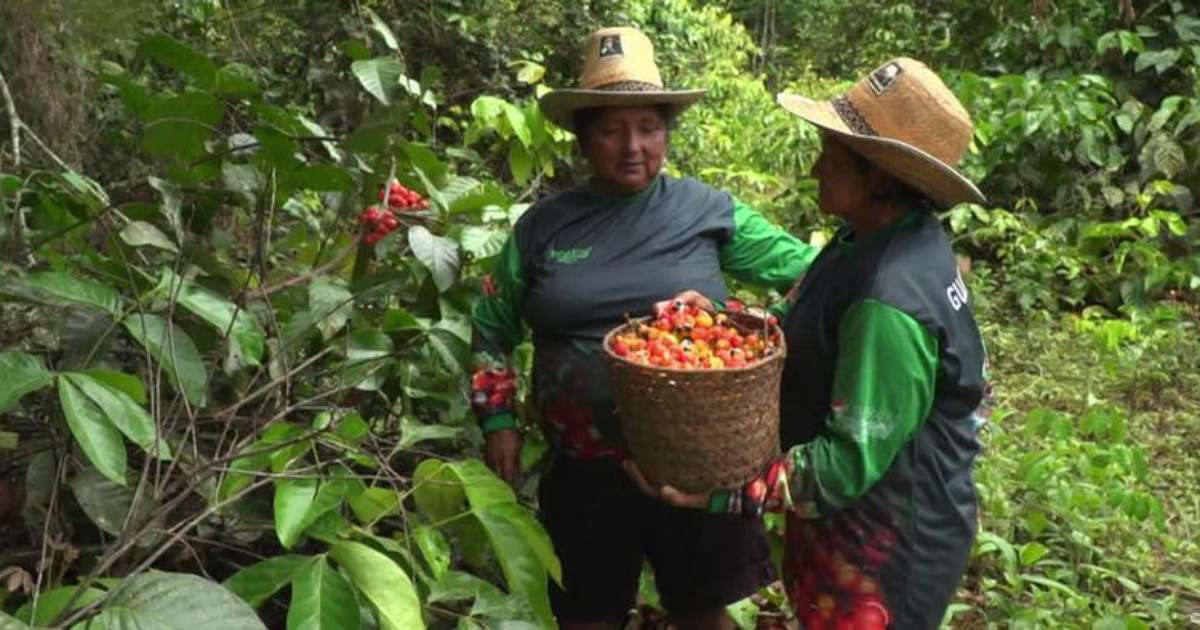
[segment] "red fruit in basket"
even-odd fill
[[[826,622],[816,610],[812,610],[805,614],[802,618],[804,630],[825,630],[828,628]]]
[[[741,336],[737,334],[733,334],[735,335],[730,336],[729,341],[730,346],[734,348],[739,348],[743,345],[743,340]]]
[[[831,620],[836,612],[836,600],[831,594],[823,593],[817,596],[814,603],[816,610],[824,620]]]
[[[857,630],[853,616],[848,615],[844,615],[837,618],[830,627],[834,630]]]
[[[883,630],[891,620],[891,616],[886,607],[877,597],[860,598],[856,601],[853,616],[856,629],[869,630]]]
[[[852,565],[848,563],[842,563],[836,567],[834,582],[840,590],[847,592],[857,592],[858,587],[862,577],[860,572]]]
[[[666,317],[662,317],[655,321],[654,325],[658,330],[663,331],[669,331],[672,327],[672,323],[670,319]]]
[[[863,576],[857,586],[857,592],[861,595],[874,595],[878,593],[878,586],[875,580],[867,576]]]
[[[629,355],[629,347],[621,340],[619,339],[613,342],[613,350],[616,355],[624,357]]]

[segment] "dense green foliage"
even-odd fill
[[[66,624],[108,629],[166,615],[186,627],[543,627],[552,625],[544,586],[559,564],[529,505],[543,444],[529,439],[522,458],[530,479],[515,493],[477,461],[482,440],[465,399],[470,305],[480,292],[482,270],[527,204],[583,174],[571,135],[546,123],[534,101],[545,89],[573,82],[581,38],[598,25],[632,23],[651,34],[668,84],[711,90],[673,132],[669,168],[729,189],[805,237],[832,227],[816,210],[808,169],[818,148],[816,133],[773,104],[779,89],[829,97],[890,55],[914,55],[940,71],[974,115],[977,136],[964,168],[990,197],[987,206],[960,205],[943,216],[972,272],[968,278],[992,356],[998,400],[978,469],[982,521],[975,557],[947,621],[956,626],[1170,627],[1200,614],[1200,477],[1190,462],[1200,410],[1197,290],[1200,286],[1200,9],[1183,0],[934,2],[725,0],[630,0],[626,2],[286,2],[13,0],[0,7],[0,521],[0,628]],[[401,228],[373,248],[361,242],[356,218],[393,176],[430,199],[430,211],[401,215]],[[788,615],[775,592],[735,608],[744,628]],[[643,618],[657,599],[647,581]]]

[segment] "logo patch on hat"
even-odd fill
[[[599,58],[623,55],[623,51],[621,42],[620,35],[614,34],[601,36],[599,46]]]
[[[868,84],[876,96],[881,96],[892,87],[903,72],[903,70],[898,63],[893,62],[881,67],[872,73],[868,79]]]

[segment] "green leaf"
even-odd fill
[[[464,250],[477,260],[491,257],[497,255],[501,250],[508,237],[507,231],[481,226],[467,226],[461,231],[460,241]]]
[[[421,462],[413,472],[413,487],[412,494],[418,509],[434,521],[440,521],[459,514],[464,510],[466,497],[461,480],[448,463],[441,460],[431,458]]]
[[[202,407],[207,399],[208,373],[194,342],[183,330],[161,316],[149,314],[135,314],[126,318],[123,323],[128,332],[136,339],[163,368],[170,380],[194,408]]]
[[[93,306],[114,315],[119,314],[121,307],[121,300],[117,292],[112,288],[94,281],[76,278],[64,272],[48,271],[29,275],[24,283],[60,300]]]
[[[449,289],[455,282],[459,266],[459,259],[457,245],[453,240],[432,234],[428,229],[420,225],[415,225],[409,228],[408,235],[409,243],[412,248],[414,255],[431,273],[439,291],[443,292]]]
[[[274,508],[275,528],[279,541],[285,549],[290,549],[297,543],[305,528],[311,521],[307,522],[307,517],[317,496],[318,480],[314,478],[287,478],[275,480]]]
[[[760,608],[750,597],[726,606],[726,611],[740,630],[755,630],[757,627],[757,619]]]
[[[1036,542],[1032,542],[1022,545],[1019,554],[1020,564],[1023,566],[1029,566],[1035,564],[1049,553],[1049,549],[1045,546]]]
[[[407,142],[402,145],[404,153],[411,161],[414,167],[426,176],[435,188],[445,183],[449,172],[448,166],[426,145],[413,142]]]
[[[287,630],[355,630],[361,626],[360,612],[354,592],[349,582],[326,562],[325,555],[316,557],[296,573],[292,585],[292,595],[287,617]]]
[[[107,478],[94,468],[88,467],[72,477],[69,482],[74,497],[90,520],[103,531],[113,535],[119,535],[123,530],[125,523],[134,507],[135,498],[133,489],[125,485],[118,484]],[[147,495],[143,495],[138,503],[134,518],[139,519],[150,513],[155,509]],[[152,545],[158,536],[148,536],[144,542]]]
[[[32,630],[30,626],[5,613],[0,610],[0,630]]]
[[[522,146],[527,149],[532,145],[532,137],[530,129],[526,121],[524,113],[516,106],[506,102],[502,108],[504,114],[514,134],[519,140]]]
[[[380,330],[372,329],[363,329],[352,332],[347,338],[347,366],[342,372],[343,383],[364,391],[376,391],[383,385],[394,350],[394,345],[391,338]]]
[[[363,7],[363,10],[371,21],[371,26],[381,37],[388,48],[396,52],[400,52],[399,44],[397,38],[391,29],[386,23],[378,14],[369,8]]]
[[[143,128],[142,143],[147,152],[157,157],[184,160],[194,160],[203,157],[207,153],[206,144],[213,136],[224,112],[220,101],[208,94],[200,92],[186,92],[175,96],[158,97],[152,101],[147,114],[148,121]]]
[[[260,91],[255,82],[257,77],[253,68],[244,64],[235,62],[224,65],[217,71],[215,79],[215,88],[218,94],[229,97],[241,97],[257,95]]]
[[[355,483],[360,487],[362,483],[351,477],[340,477],[335,474],[320,479],[300,478],[282,478],[275,481],[276,488],[274,504],[277,536],[284,547],[290,549],[296,543],[306,530],[326,513],[340,505],[346,495],[352,493]]]
[[[401,417],[400,438],[393,450],[398,451],[409,448],[424,441],[453,439],[459,437],[464,429],[460,427],[438,424],[423,424],[409,416]]]
[[[370,60],[354,61],[350,69],[364,89],[384,105],[390,105],[389,93],[392,87],[398,84],[399,78],[404,72],[404,65],[392,58],[375,58]]]
[[[1181,146],[1174,141],[1164,139],[1156,145],[1153,154],[1154,166],[1168,179],[1173,179],[1185,170],[1187,166],[1186,156]]]
[[[120,232],[120,236],[124,242],[133,247],[150,246],[173,253],[178,254],[179,249],[162,231],[152,224],[144,221],[132,221]]]
[[[435,580],[439,580],[449,570],[452,553],[449,543],[439,530],[425,526],[418,526],[412,532],[411,536],[425,559]]]
[[[173,630],[266,630],[264,626],[250,606],[233,594],[216,583],[195,575],[150,571],[124,580],[103,607],[103,613],[83,625],[84,630],[131,630],[138,629]]]
[[[400,503],[400,497],[394,489],[387,487],[369,487],[362,492],[349,499],[348,503],[356,518],[365,525],[369,525],[388,515],[394,514]]]
[[[323,276],[314,280],[309,286],[309,307],[317,326],[325,340],[331,339],[345,326],[353,312],[353,295],[348,289],[345,282],[339,278],[332,278]]]
[[[53,382],[53,375],[47,371],[39,358],[19,351],[10,350],[0,352],[0,373],[3,377],[0,381],[0,413],[4,412],[25,395],[49,385]]]
[[[272,557],[243,568],[226,580],[222,585],[253,607],[258,607],[291,581],[295,574],[306,567],[312,561],[311,557],[288,554]]]
[[[142,42],[141,51],[154,61],[187,75],[203,87],[213,87],[216,81],[217,67],[213,61],[201,53],[177,40],[165,35],[155,35],[147,38]]]
[[[515,183],[522,185],[526,183],[532,175],[533,169],[533,158],[523,146],[514,142],[509,148],[508,159],[511,174]]]
[[[176,242],[183,242],[185,237],[182,215],[182,192],[178,186],[169,181],[154,177],[149,177],[148,182],[152,188],[158,191],[162,197],[162,202],[159,207],[160,213],[167,221],[175,236]]]
[[[407,574],[393,561],[385,555],[363,544],[352,542],[339,542],[331,547],[329,554],[350,576],[352,581],[373,605],[381,630],[418,630],[426,628],[421,613],[421,604],[413,584]]]
[[[58,383],[58,390],[63,411],[72,434],[86,456],[103,475],[120,485],[125,485],[126,461],[125,449],[120,433],[107,419],[97,406],[93,403],[67,378],[59,378]]]
[[[15,613],[16,619],[23,623],[38,627],[48,626],[63,613],[67,612],[66,605],[74,596],[79,586],[63,586],[38,593],[36,609],[33,601],[29,601],[18,609]],[[102,599],[107,595],[103,590],[89,587],[85,589],[73,605],[72,611]],[[5,628],[4,622],[0,620],[0,630]]]
[[[265,350],[266,336],[253,314],[214,292],[182,279],[169,269],[164,269],[156,290],[167,296],[173,296],[179,304],[208,323],[222,336],[228,334],[235,357],[244,364],[255,366],[261,365],[261,360]]]
[[[347,191],[354,187],[354,180],[345,170],[337,166],[326,164],[318,164],[301,167],[289,175],[289,181],[292,187],[318,191]]]
[[[551,548],[548,537],[529,511],[516,503],[496,503],[471,510],[486,532],[499,561],[510,591],[521,595],[528,601],[538,619],[549,625],[553,623],[553,615],[550,609],[547,586],[547,566],[539,551],[539,547]],[[554,559],[552,576],[561,583],[561,569],[551,551],[549,556]],[[533,542],[533,538],[545,538],[544,541]]]
[[[162,459],[171,459],[168,445],[159,439],[155,422],[148,412],[121,391],[113,389],[85,373],[68,373],[63,375],[77,387],[97,406],[108,422],[119,430],[130,440],[152,454],[158,453]]]

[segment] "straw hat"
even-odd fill
[[[888,62],[862,79],[843,96],[827,101],[815,101],[798,95],[782,93],[777,96],[778,103],[790,112],[838,136],[845,144],[882,169],[920,191],[937,203],[948,206],[964,202],[984,203],[985,198],[976,186],[954,168],[970,145],[973,135],[971,120],[967,111],[937,75],[921,62],[907,58],[898,58]]]
[[[573,130],[573,114],[576,110],[595,107],[665,105],[671,106],[673,117],[699,100],[707,90],[672,91],[664,89],[660,73],[654,59],[653,45],[644,34],[632,27],[602,28],[590,35],[583,52],[583,70],[579,89],[556,89],[540,98],[540,106],[546,117],[561,127]]]

